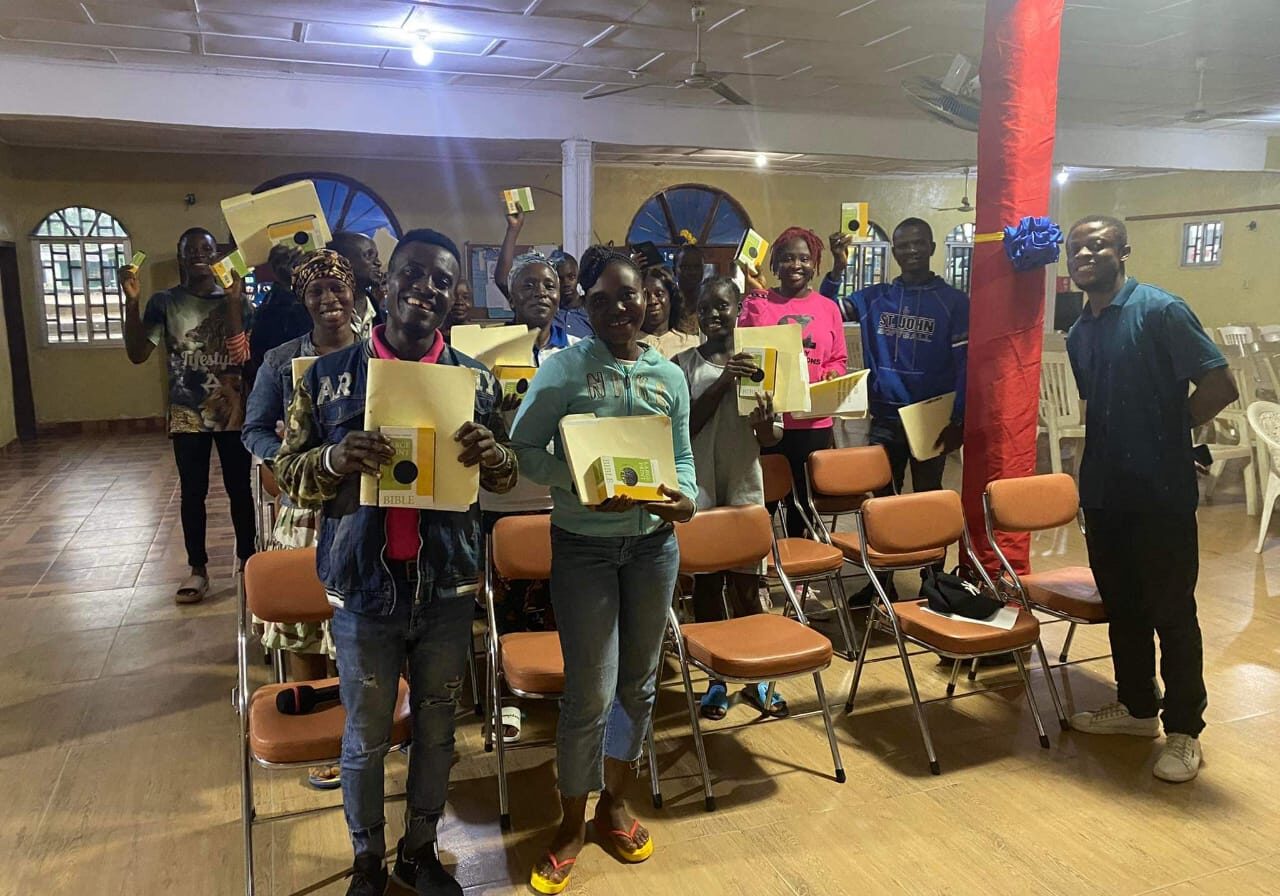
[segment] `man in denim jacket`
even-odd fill
[[[479,554],[477,514],[369,507],[359,505],[360,473],[375,474],[393,456],[389,441],[379,433],[363,431],[366,377],[370,357],[464,366],[476,370],[475,417],[454,435],[463,464],[480,467],[481,486],[492,492],[504,493],[517,482],[517,465],[505,442],[498,383],[482,365],[445,345],[438,327],[449,311],[460,275],[460,258],[455,243],[433,230],[415,230],[403,236],[390,260],[387,295],[388,321],[363,342],[319,358],[297,385],[274,469],[282,487],[300,506],[323,508],[317,551],[317,571],[335,608],[332,629],[337,651],[341,698],[348,715],[341,760],[344,809],[356,856],[348,896],[380,896],[386,887],[383,759],[389,746],[400,672],[408,662],[413,728],[404,837],[398,845],[394,874],[418,894],[462,896],[462,889],[439,862],[435,827],[443,812],[454,745],[454,709],[469,650]]]

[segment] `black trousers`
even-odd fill
[[[877,494],[885,495],[896,493],[901,494],[905,479],[906,466],[910,463],[912,482],[912,491],[917,493],[941,489],[946,458],[946,454],[924,461],[918,461],[911,456],[904,428],[900,420],[889,418],[873,418],[868,432],[868,445],[883,445],[888,455],[893,478],[893,493],[887,487]]]
[[[1165,732],[1198,736],[1204,726],[1203,713],[1208,701],[1203,676],[1203,650],[1194,594],[1198,573],[1198,530],[1194,512],[1137,512],[1085,510],[1089,559],[1108,617],[1118,699],[1135,717],[1153,718],[1160,709],[1155,686],[1156,663],[1155,636],[1160,642],[1160,672],[1165,688],[1163,719]]]
[[[786,531],[788,537],[804,537],[808,527],[796,503],[807,504],[808,494],[805,466],[809,455],[815,451],[833,447],[833,429],[829,427],[817,429],[786,429],[778,445],[762,449],[761,454],[781,454],[787,458],[793,476],[793,490],[787,500],[786,515]],[[768,507],[770,514],[775,510],[776,504]]]
[[[189,565],[193,567],[205,566],[208,561],[206,546],[207,517],[205,504],[209,483],[209,471],[212,447],[217,446],[224,486],[228,495],[235,536],[237,557],[243,561],[254,554],[255,530],[255,513],[251,490],[251,456],[242,443],[240,431],[229,432],[176,434],[171,437],[181,488],[181,518]]]

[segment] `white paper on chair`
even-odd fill
[[[986,626],[997,629],[1007,631],[1012,630],[1018,619],[1019,613],[1018,608],[1006,606],[1001,608],[990,616],[982,619],[978,619],[954,614],[941,613],[933,610],[926,605],[920,608],[930,614],[954,621]]]

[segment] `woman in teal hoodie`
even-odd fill
[[[592,790],[602,792],[593,817],[598,836],[628,862],[644,861],[654,850],[649,833],[625,809],[625,793],[651,720],[663,632],[677,577],[680,554],[671,524],[693,518],[697,485],[688,427],[690,397],[681,369],[638,340],[646,313],[641,274],[629,257],[603,247],[591,247],[581,258],[579,280],[586,294],[585,307],[595,334],[545,360],[535,377],[514,424],[513,442],[522,475],[551,487],[553,502],[551,595],[565,662],[565,684],[557,735],[557,761],[563,818],[546,857],[532,871],[531,885],[538,893],[561,893],[586,837],[586,802]],[[605,417],[661,414],[671,416],[677,483],[663,485],[669,503],[646,505],[616,497],[594,508],[580,504],[559,436],[559,421],[566,415],[584,413]]]

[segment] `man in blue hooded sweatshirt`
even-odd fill
[[[893,493],[901,492],[907,464],[910,460],[913,491],[920,492],[941,489],[946,454],[962,445],[969,318],[969,298],[930,270],[930,260],[937,250],[929,224],[918,218],[906,218],[894,229],[891,248],[902,274],[891,283],[878,284],[854,293],[849,300],[860,326],[864,363],[869,370],[870,444],[884,445],[893,472]],[[911,456],[899,412],[901,407],[955,391],[956,397],[951,421],[937,439],[945,451],[937,457],[920,462]],[[847,236],[835,235],[830,239],[835,261],[819,290],[831,299],[836,296],[851,244]]]

